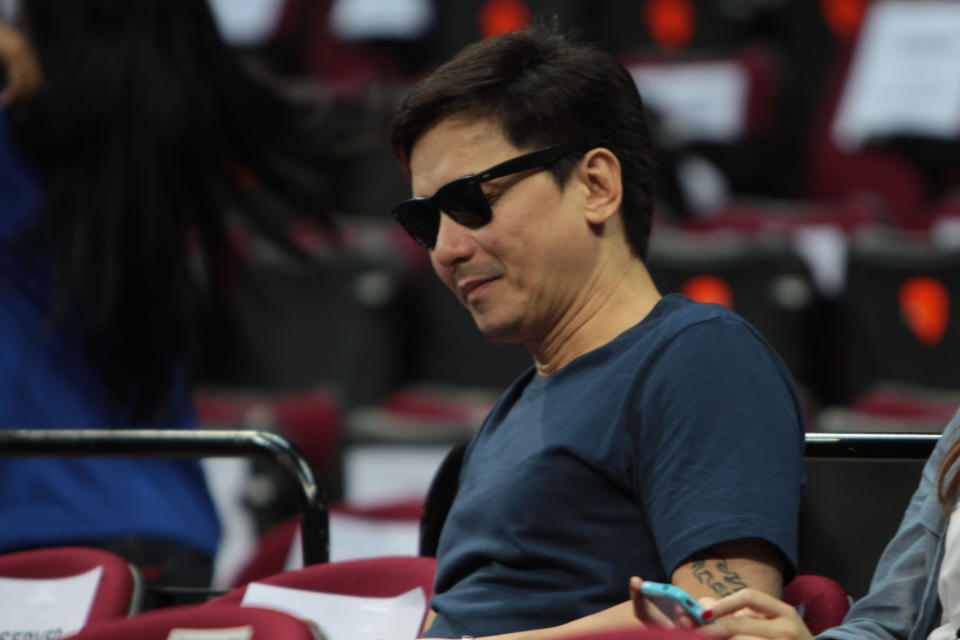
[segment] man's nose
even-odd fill
[[[472,238],[471,229],[456,222],[445,213],[441,212],[436,243],[433,251],[435,260],[446,267],[469,259],[474,249],[474,243]]]

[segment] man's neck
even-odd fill
[[[642,262],[633,258],[626,266],[600,270],[593,282],[582,290],[582,295],[552,327],[544,339],[527,345],[534,357],[539,375],[547,377],[578,357],[606,344],[639,322],[649,314],[661,297]]]

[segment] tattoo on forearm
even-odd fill
[[[748,587],[740,575],[730,568],[725,558],[717,556],[708,549],[702,555],[694,561],[691,567],[692,572],[699,582],[709,587],[719,598]]]
[[[723,574],[724,582],[732,586],[734,592],[747,588],[746,584],[738,573],[729,568],[726,559],[717,559],[717,569]]]
[[[700,583],[705,585],[712,589],[719,598],[727,594],[727,590],[723,584],[715,580],[712,572],[705,568],[705,560],[698,560],[693,563],[691,568],[694,575]]]

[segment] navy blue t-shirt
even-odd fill
[[[431,606],[439,613],[426,635],[436,637],[482,636],[558,625],[628,600],[628,580],[631,575],[667,582],[675,569],[695,553],[718,543],[745,538],[766,539],[782,552],[791,574],[796,559],[798,507],[802,483],[803,420],[790,373],[762,337],[745,321],[721,306],[696,303],[678,295],[667,295],[644,320],[609,343],[582,356],[545,379],[528,370],[503,395],[466,451],[459,492],[445,523],[439,544],[436,590]]]

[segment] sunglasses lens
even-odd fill
[[[432,198],[418,198],[406,201],[393,209],[392,215],[421,246],[431,248],[435,246],[440,224],[440,210],[445,213],[458,224],[473,228],[479,228],[490,222],[492,215],[489,202],[479,183],[467,179],[463,181],[456,181],[445,186]]]
[[[420,245],[429,248],[435,247],[439,224],[439,209],[428,200],[415,200],[403,203],[393,210],[393,216]]]
[[[489,203],[479,183],[471,182],[452,183],[440,191],[435,197],[438,207],[459,224],[472,228],[478,228],[490,222],[492,215]]]

